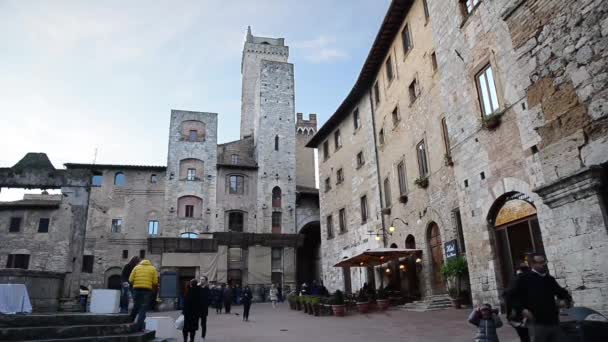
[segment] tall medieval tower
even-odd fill
[[[310,188],[316,188],[316,175],[315,150],[305,146],[317,131],[317,121],[316,114],[311,113],[308,120],[304,119],[302,113],[297,113],[296,130],[296,157],[297,167],[296,182],[298,186],[302,186]]]

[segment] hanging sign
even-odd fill
[[[449,241],[444,244],[445,252],[445,256],[447,260],[449,260],[458,256],[458,249],[457,240],[455,239],[450,241]]]

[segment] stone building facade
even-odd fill
[[[383,204],[383,231],[394,225],[396,232],[387,236],[387,244],[409,247],[403,236],[415,237],[415,246],[423,251],[421,273],[417,280],[422,296],[440,293],[442,289],[433,279],[435,266],[433,248],[438,243],[428,224],[438,224],[441,246],[455,239],[458,252],[467,256],[471,294],[474,303],[501,303],[500,294],[512,278],[513,268],[531,252],[547,253],[551,272],[572,294],[577,304],[607,312],[606,264],[601,262],[607,257],[606,168],[608,155],[606,127],[606,62],[607,6],[605,1],[588,0],[579,2],[538,0],[498,1],[393,0],[354,88],[335,113],[311,140],[309,147],[323,148],[323,141],[332,139],[337,129],[348,126],[359,100],[372,96],[372,111],[363,112],[373,124],[365,140],[351,145],[350,134],[341,149],[352,154],[357,147],[366,145],[376,152],[379,187],[374,180],[358,191],[375,191]],[[323,179],[334,176],[335,170],[320,165],[322,226],[327,209],[334,210],[348,202],[323,191]],[[339,255],[351,245],[344,241],[328,240],[323,235],[324,256]],[[420,189],[421,161],[425,154],[428,165],[428,188]],[[345,174],[344,183],[353,183],[353,175]],[[403,160],[405,177],[399,175],[399,164]],[[419,154],[419,144],[424,137],[424,154]],[[406,187],[400,184],[400,178],[406,178]],[[393,108],[397,108],[397,118],[393,120]]]
[[[243,79],[241,139],[217,145],[217,113],[172,110],[169,131],[167,166],[109,165],[68,163],[62,172],[84,175],[83,189],[87,191],[85,209],[86,235],[81,236],[81,262],[77,279],[78,285],[91,285],[95,288],[116,288],[120,286],[120,273],[123,265],[136,255],[150,260],[161,272],[161,282],[173,282],[179,296],[184,283],[194,277],[205,275],[213,282],[251,286],[258,301],[262,292],[256,289],[278,282],[293,288],[299,280],[318,276],[318,257],[299,260],[308,271],[296,272],[297,257],[306,249],[320,251],[314,244],[319,225],[318,194],[315,187],[314,153],[303,147],[316,130],[316,118],[313,113],[308,120],[295,115],[294,68],[287,60],[288,50],[283,39],[256,37],[248,30],[243,52]],[[12,246],[3,244],[0,249],[0,261],[10,267],[23,266],[7,259],[10,254],[27,254],[31,257],[25,269],[66,271],[73,269],[65,264],[73,241],[69,239],[69,231],[60,229],[64,221],[55,215],[70,215],[61,210],[65,198],[44,196],[44,204],[22,207],[35,199],[30,196],[21,201],[0,204],[1,236],[16,240]],[[49,211],[53,234],[34,234],[32,221]],[[18,234],[8,231],[15,215],[23,218],[29,229]],[[47,244],[46,253],[63,249],[46,258],[38,257],[32,243],[39,240],[38,244]],[[296,138],[298,128],[307,127],[307,133]]]

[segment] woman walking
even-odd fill
[[[273,283],[271,286],[269,293],[270,299],[272,303],[273,308],[276,308],[276,304],[278,300],[278,291],[275,284]]]
[[[121,274],[121,281],[122,285],[121,289],[120,306],[120,313],[128,313],[129,302],[129,298],[131,294],[131,288],[132,284],[129,283],[129,278],[134,267],[138,265],[141,260],[138,256],[134,256],[123,268]]]
[[[187,294],[185,295],[184,306],[182,313],[184,316],[184,324],[182,332],[183,334],[183,341],[188,342],[188,334],[190,337],[190,342],[194,342],[195,334],[198,329],[198,323],[201,312],[201,307],[200,288],[197,279],[192,279],[189,284]]]
[[[252,294],[251,289],[247,285],[243,291],[242,298],[242,303],[244,308],[243,315],[243,321],[248,321],[250,309],[252,302]]]

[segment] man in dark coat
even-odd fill
[[[243,304],[244,311],[243,312],[243,321],[248,321],[250,309],[251,307],[253,295],[249,286],[246,286],[243,292],[241,301]]]
[[[572,303],[572,298],[566,289],[562,288],[552,276],[548,274],[547,261],[544,255],[539,253],[532,253],[530,257],[532,271],[517,277],[513,289],[507,291],[506,298],[513,306],[513,308],[530,322],[529,327],[529,331],[532,342],[552,342],[564,340],[564,334],[559,325],[559,311],[555,297],[560,298],[560,306],[570,306]]]
[[[230,286],[226,286],[224,283],[222,287],[224,289],[223,290],[222,294],[224,303],[225,313],[229,315],[231,307],[232,301],[232,290]]]
[[[203,276],[200,279],[199,288],[200,286],[200,309],[201,331],[201,335],[204,342],[206,336],[207,326],[208,306],[209,308],[210,298],[211,294],[208,286],[207,277]]]
[[[194,342],[195,337],[195,333],[198,328],[198,321],[201,314],[201,290],[196,279],[192,279],[188,286],[184,301],[182,313],[184,316],[184,325],[182,330],[184,342],[188,342],[188,334],[190,337],[190,342]]]
[[[526,321],[523,316],[514,309],[512,304],[510,300],[510,296],[517,282],[517,279],[523,276],[523,274],[530,272],[530,269],[527,263],[522,262],[516,271],[516,275],[512,282],[504,293],[505,302],[506,306],[506,312],[509,323],[516,331],[520,339],[520,342],[530,342],[530,338],[528,329],[526,325]]]

